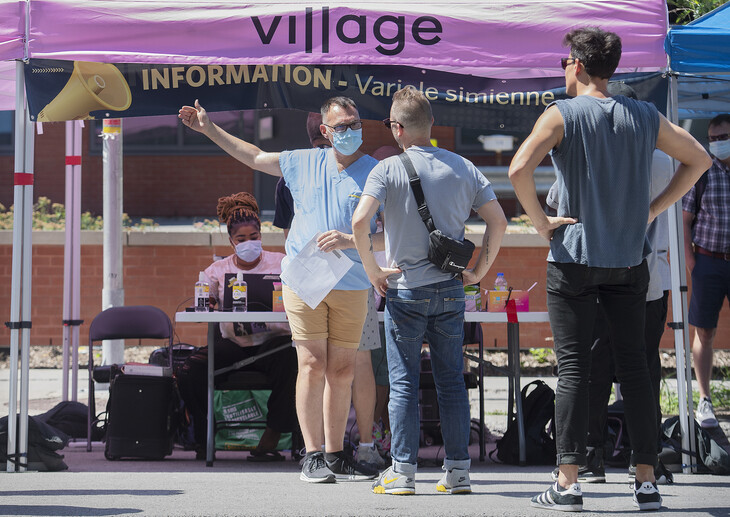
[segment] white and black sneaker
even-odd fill
[[[567,488],[563,488],[556,482],[543,493],[533,497],[531,500],[531,506],[534,507],[570,512],[578,512],[582,511],[583,501],[581,488],[579,483],[575,483]]]
[[[302,470],[300,476],[300,480],[312,483],[335,483],[336,481],[335,476],[327,466],[322,452],[317,451],[312,453],[307,453],[302,461]]]
[[[370,480],[376,478],[379,471],[367,465],[361,463],[357,463],[351,455],[347,454],[343,451],[335,453],[326,453],[325,458],[326,465],[334,475],[336,480],[349,481]]]
[[[662,503],[662,499],[657,488],[656,483],[644,482],[637,489],[636,482],[633,486],[634,495],[633,498],[634,503],[641,511],[654,510],[660,509]]]

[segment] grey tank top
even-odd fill
[[[659,127],[659,114],[652,104],[620,96],[604,99],[583,95],[572,99],[555,101],[564,121],[564,137],[560,145],[552,151],[558,181],[559,203],[558,215],[577,218],[578,224],[563,226],[556,230],[551,243],[548,261],[583,264],[592,267],[617,268],[636,266],[651,252],[646,236],[650,199],[650,184],[652,157],[656,144]]]

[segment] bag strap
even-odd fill
[[[429,210],[427,206],[421,185],[420,180],[410,159],[407,155],[407,152],[402,152],[399,156],[409,176],[409,183],[414,195],[417,205],[418,212],[429,232],[432,232],[436,229]]]

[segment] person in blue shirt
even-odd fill
[[[343,453],[343,441],[350,405],[356,355],[366,315],[369,282],[352,241],[352,217],[370,171],[378,162],[360,150],[362,142],[362,123],[355,103],[347,97],[332,97],[321,106],[322,123],[319,132],[332,143],[332,149],[304,149],[277,153],[267,152],[226,132],[210,121],[204,108],[196,100],[194,106],[182,106],[178,116],[186,126],[207,136],[229,154],[251,168],[275,176],[282,176],[290,189],[294,203],[294,216],[285,246],[287,255],[282,262],[282,270],[318,234],[317,244],[324,253],[339,250],[355,263],[317,307],[312,310],[289,286],[283,285],[283,301],[297,350],[298,372],[296,391],[297,413],[306,448],[300,479],[307,482],[332,483],[338,480],[361,480],[374,478],[378,471],[355,461],[353,456]],[[374,217],[371,223],[374,232],[376,225]],[[325,453],[321,451],[321,443],[325,443]]]

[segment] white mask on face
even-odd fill
[[[730,158],[730,138],[729,140],[709,142],[709,148],[710,152],[720,160],[725,160]]]
[[[248,240],[238,243],[235,247],[236,256],[243,261],[248,263],[256,261],[260,256],[262,252],[262,240]]]

